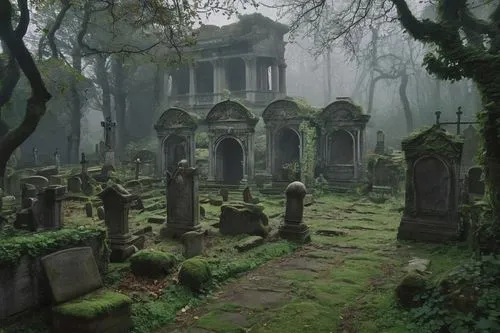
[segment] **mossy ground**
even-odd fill
[[[189,332],[192,327],[210,332],[241,332],[248,328],[251,332],[271,333],[276,332],[369,332],[407,333],[410,316],[396,305],[394,290],[404,274],[402,269],[412,257],[431,259],[430,272],[437,278],[471,255],[466,249],[456,245],[435,245],[397,241],[396,236],[400,218],[401,200],[391,200],[383,204],[374,204],[367,199],[343,194],[319,197],[313,205],[305,208],[305,222],[311,227],[312,243],[299,249],[294,245],[284,241],[269,242],[246,252],[239,253],[234,246],[247,236],[221,236],[213,225],[219,222],[220,207],[204,204],[205,216],[200,225],[208,232],[204,256],[209,263],[214,281],[212,292],[207,296],[200,296],[177,284],[175,270],[163,280],[137,279],[131,277],[128,263],[111,265],[104,282],[110,290],[119,290],[133,298],[132,309],[135,333],[160,332]],[[129,218],[132,233],[151,225],[153,232],[146,234],[146,247],[179,255],[183,252],[179,242],[168,240],[156,241],[161,225],[147,223],[148,216],[166,215],[164,187],[142,187],[141,196],[145,207],[143,211],[131,210]],[[104,221],[86,217],[83,202],[71,201],[65,204],[66,225],[102,225]],[[267,197],[254,193],[265,208],[264,212],[270,217],[269,224],[276,231],[284,212],[284,200],[282,196]],[[48,326],[33,319],[33,324],[22,331],[39,333],[48,331]],[[347,235],[332,237],[316,234],[318,230],[330,228],[346,231]],[[241,201],[242,192],[230,192],[229,199]],[[214,189],[213,193],[202,194],[200,200],[219,197]],[[3,331],[9,333],[20,332],[18,324]],[[100,203],[91,198],[95,207]]]
[[[74,300],[55,307],[54,311],[61,315],[80,318],[94,318],[105,314],[131,303],[131,299],[127,296],[120,293],[112,292],[108,290],[99,290],[99,291],[86,295]]]

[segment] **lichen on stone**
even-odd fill
[[[183,262],[179,271],[178,277],[179,283],[189,288],[194,291],[200,291],[204,285],[205,285],[210,281],[211,277],[211,271],[208,262],[200,257],[194,257]]]

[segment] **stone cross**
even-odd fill
[[[88,160],[87,162],[85,154],[83,151],[81,154],[81,159],[80,163],[82,167],[81,172],[82,174],[86,174],[87,172],[87,168]]]
[[[375,153],[379,155],[383,155],[385,152],[385,134],[382,130],[378,130],[380,131],[377,131],[377,138],[375,150]]]
[[[38,149],[35,147],[33,147],[33,161],[35,166],[37,166],[39,164],[39,160]]]
[[[60,154],[58,149],[56,148],[55,152],[54,153],[55,165],[57,170],[59,170],[60,166]]]
[[[279,234],[281,238],[300,243],[305,243],[310,242],[311,238],[310,237],[309,229],[303,222],[304,199],[306,195],[306,188],[304,184],[298,181],[296,181],[289,184],[285,190],[286,198],[286,206],[284,222],[279,229]]]
[[[109,115],[108,117],[106,117],[105,121],[101,122],[101,125],[104,129],[104,131],[105,145],[108,150],[112,150],[111,136],[111,132],[116,125],[116,121],[114,123]]]
[[[135,179],[137,180],[139,179],[140,169],[141,161],[138,157],[135,162]]]

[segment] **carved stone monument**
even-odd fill
[[[200,230],[199,219],[199,209],[198,178],[197,169],[189,166],[187,160],[183,160],[178,163],[177,168],[172,175],[167,184],[167,217],[166,222],[161,231],[162,237],[176,238],[187,232]]]
[[[114,165],[114,153],[112,145],[112,131],[116,126],[116,122],[113,122],[110,116],[109,116],[107,117],[106,117],[105,121],[101,122],[101,125],[104,129],[104,143],[105,147],[104,156],[104,163],[107,165]]]
[[[279,229],[279,234],[281,238],[300,243],[306,243],[311,241],[309,229],[303,222],[304,199],[307,193],[305,185],[300,182],[296,181],[289,184],[285,190],[286,198],[286,206],[284,222]]]
[[[405,154],[405,159],[407,166],[405,202],[405,206],[398,233],[398,239],[440,242],[457,239],[459,235],[459,215],[458,210],[460,194],[459,185],[460,166],[463,143],[460,139],[437,126],[433,126],[429,129],[412,134],[402,142],[402,148]]]
[[[120,185],[114,184],[107,187],[101,192],[98,195],[103,202],[105,215],[105,223],[107,227],[111,251],[110,261],[115,262],[120,262],[126,259],[134,253],[134,245],[139,249],[143,248],[144,241],[144,237],[132,236],[129,230],[129,224],[128,217],[130,206],[137,198]]]

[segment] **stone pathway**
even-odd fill
[[[343,262],[342,258],[345,254],[358,250],[353,248],[344,248],[314,244],[310,244],[300,249],[291,256],[270,261],[244,276],[223,286],[222,290],[203,306],[195,309],[189,309],[178,316],[175,324],[163,328],[156,333],[201,333],[248,332],[250,328],[256,324],[262,325],[263,320],[272,320],[272,316],[266,317],[265,313],[274,308],[280,307],[289,302],[296,295],[294,285],[297,279],[315,279],[328,278],[333,268]]]

